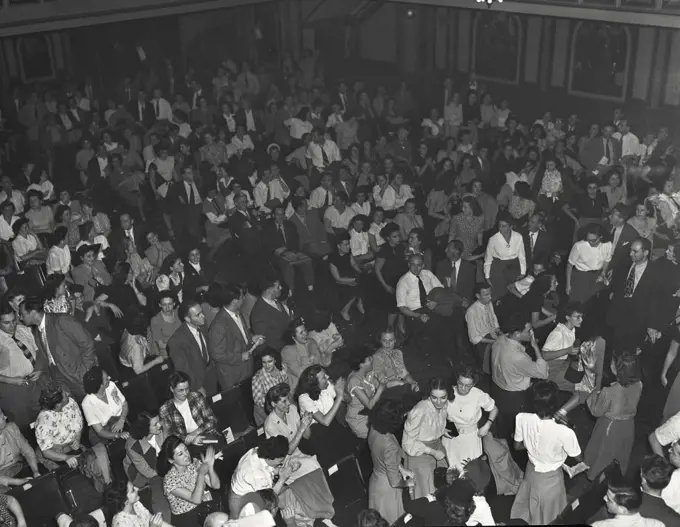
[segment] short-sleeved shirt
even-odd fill
[[[286,437],[290,443],[297,433],[301,420],[297,408],[292,403],[286,416],[286,421],[282,420],[275,412],[271,412],[266,419],[264,425],[265,434],[267,438],[280,435]]]
[[[489,412],[495,408],[495,401],[485,392],[478,388],[474,387],[464,396],[459,394],[454,386],[454,391],[455,395],[452,401],[447,402],[447,419],[455,424],[459,432],[464,429],[472,426],[476,427],[482,416],[482,410]]]
[[[680,413],[677,413],[666,421],[666,422],[659,427],[654,432],[659,443],[663,446],[667,446],[676,441],[680,440]]]
[[[612,242],[605,242],[601,243],[596,247],[592,247],[589,242],[584,240],[576,242],[573,246],[569,255],[568,262],[579,271],[598,271],[602,269],[605,263],[611,260],[613,252]]]
[[[201,465],[201,461],[195,458],[192,464],[187,467],[185,471],[179,472],[174,465],[165,476],[163,482],[164,493],[168,500],[172,514],[176,515],[183,514],[192,510],[198,506],[172,494],[173,489],[184,488],[192,492],[195,487],[199,475],[198,470]],[[205,501],[209,491],[207,491],[203,497]]]
[[[81,403],[86,422],[90,426],[97,424],[106,425],[112,417],[120,417],[126,400],[124,396],[113,382],[109,381],[109,384],[105,391],[108,403],[104,402],[95,394],[90,394],[86,395]]]
[[[239,462],[237,467],[233,474],[231,482],[231,491],[240,496],[244,496],[249,493],[271,488],[273,487],[275,470],[267,464],[265,460],[260,458],[256,447],[251,449],[243,455]]]
[[[299,406],[301,411],[304,412],[313,414],[318,411],[325,415],[333,406],[336,396],[336,392],[333,385],[329,383],[326,389],[321,391],[317,400],[312,400],[308,394],[305,393],[299,396]]]
[[[48,410],[42,410],[37,417],[35,430],[38,447],[43,451],[47,450],[56,446],[63,446],[68,445],[79,439],[83,428],[83,418],[79,407],[75,400],[69,398],[68,402],[60,411]]]
[[[559,323],[551,332],[548,336],[546,341],[543,346],[543,351],[553,351],[564,350],[562,349],[573,347],[576,335],[575,329],[569,329],[564,323]],[[564,356],[553,360],[565,360],[568,356]]]
[[[151,513],[146,509],[142,503],[138,501],[133,506],[134,514],[130,514],[123,511],[120,512],[113,517],[111,527],[147,527],[150,525],[150,521],[152,517]]]
[[[542,419],[532,413],[521,413],[516,416],[516,427],[514,441],[523,442],[527,450],[529,459],[534,465],[536,472],[543,473],[551,472],[559,469],[568,457],[575,457],[581,454],[581,449],[574,431],[564,425],[556,423],[553,419]]]

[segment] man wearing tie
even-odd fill
[[[139,90],[136,99],[128,103],[128,110],[139,126],[145,129],[150,128],[156,120],[155,112],[152,105],[148,103],[146,92],[143,90]]]
[[[171,107],[168,101],[163,97],[161,88],[155,88],[153,91],[153,98],[151,102],[154,112],[156,121],[172,121],[172,112]]]
[[[544,215],[535,213],[530,216],[527,229],[521,233],[523,237],[527,263],[527,267],[531,267],[534,263],[544,261],[553,257],[553,240],[549,233],[545,230],[544,221]]]
[[[315,187],[328,167],[335,162],[341,161],[340,151],[335,143],[331,140],[326,138],[324,130],[319,129],[313,131],[313,140],[308,144],[306,156],[308,169],[308,175],[311,187]]]
[[[320,218],[323,218],[326,209],[332,205],[333,205],[334,201],[333,176],[329,173],[325,173],[321,178],[320,185],[312,190],[309,201],[309,208],[318,210],[320,214]]]
[[[124,243],[126,239],[131,242],[139,254],[143,254],[146,248],[144,244],[146,240],[146,233],[143,227],[135,223],[135,220],[127,213],[120,214],[120,228],[112,232],[111,239],[111,244],[118,258],[124,260],[127,258]]]
[[[608,123],[603,126],[602,136],[598,136],[591,139],[585,146],[583,150],[580,154],[579,159],[586,169],[601,178],[604,175],[618,162],[621,156],[621,145],[619,141],[612,136],[615,130],[614,124]]]
[[[253,331],[265,337],[267,342],[267,346],[273,348],[278,351],[282,349],[284,345],[284,335],[288,332],[290,324],[292,320],[292,313],[279,300],[282,289],[280,281],[273,277],[267,277],[262,281],[261,288],[262,292],[260,297],[256,301],[251,312],[250,318]]]
[[[195,180],[193,170],[191,166],[185,166],[182,171],[180,183],[171,186],[168,193],[168,197],[173,205],[172,212],[172,221],[173,229],[182,246],[193,245],[193,240],[202,239],[200,223],[203,199],[202,198]]]
[[[183,322],[168,341],[169,355],[177,371],[182,371],[190,378],[191,386],[202,392],[204,396],[211,397],[217,393],[217,369],[208,352],[207,334],[205,326],[205,317],[200,303],[190,300],[182,303],[179,308],[178,315]]]
[[[309,290],[313,290],[314,280],[314,272],[311,258],[300,253],[300,247],[298,233],[294,224],[286,219],[284,204],[275,206],[273,213],[273,219],[265,223],[263,230],[263,238],[265,251],[270,257],[273,263],[279,268],[286,283],[292,294],[295,284],[295,268],[299,268],[302,272],[306,284]]]
[[[25,301],[21,306],[21,316],[23,323],[27,326],[33,326],[33,335],[38,348],[37,364],[45,363],[53,379],[63,387],[68,390],[77,402],[81,402],[85,394],[83,383],[83,376],[91,367],[97,365],[94,342],[91,336],[79,322],[72,315],[60,314],[48,314],[44,312],[42,299],[32,298]]]
[[[631,243],[638,238],[638,233],[627,221],[629,215],[627,206],[620,203],[615,205],[609,217],[611,228],[608,241],[612,241],[612,257],[609,266],[609,270],[614,270],[621,265],[625,265],[629,258]]]
[[[251,335],[240,312],[243,296],[241,289],[233,284],[228,284],[223,291],[223,306],[217,314],[210,326],[208,334],[208,347],[210,356],[217,366],[220,387],[222,391],[228,390],[252,376],[253,372],[253,351],[265,341],[264,337]]]
[[[453,240],[449,242],[445,251],[446,259],[438,262],[436,269],[436,276],[455,296],[455,305],[460,306],[465,310],[474,299],[474,287],[476,279],[476,269],[474,265],[460,258],[464,250],[463,243],[459,240]]]

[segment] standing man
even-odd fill
[[[177,371],[182,371],[190,378],[191,386],[202,392],[204,396],[210,398],[218,392],[217,385],[217,369],[209,354],[207,334],[205,326],[205,317],[200,303],[193,300],[182,302],[179,308],[178,315],[182,323],[169,340],[168,345],[169,354]]]
[[[185,166],[182,170],[181,177],[181,181],[171,186],[167,197],[172,205],[172,223],[174,232],[180,243],[180,246],[185,248],[194,244],[196,240],[201,240],[202,236],[200,224],[203,198],[200,193],[194,177],[193,168],[190,166]]]
[[[9,304],[5,304],[0,310],[0,407],[6,415],[21,428],[26,427],[35,420],[41,408],[39,402],[41,390],[40,386],[49,375],[43,375],[47,370],[47,362],[42,359],[39,363],[37,358],[44,359],[37,352],[37,347],[31,331],[25,326],[19,324],[15,312]]]
[[[502,334],[495,312],[492,301],[491,286],[487,283],[480,283],[475,286],[475,294],[476,300],[467,310],[465,316],[468,328],[468,336],[476,351],[475,358],[486,374],[490,373],[490,354],[491,346],[495,341],[498,336]]]
[[[253,375],[253,352],[260,344],[264,343],[265,338],[259,335],[252,336],[249,331],[240,311],[243,295],[241,289],[234,285],[230,284],[223,289],[223,308],[218,312],[210,326],[208,334],[208,347],[211,358],[216,363],[221,391],[226,391]]]
[[[33,336],[38,348],[38,355],[42,356],[36,359],[36,363],[45,361],[54,380],[63,387],[67,389],[79,404],[85,395],[83,384],[83,376],[93,366],[97,365],[97,359],[93,339],[85,329],[73,316],[64,314],[45,314],[43,307],[43,302],[37,298],[31,298],[26,300],[21,306],[21,316],[23,323],[27,326],[33,326]]]
[[[264,280],[261,287],[262,293],[260,297],[256,300],[250,315],[252,330],[266,339],[268,346],[280,351],[284,345],[283,339],[292,320],[292,313],[279,300],[282,290],[280,281],[271,277]]]
[[[614,206],[609,216],[611,229],[608,233],[608,241],[612,242],[612,256],[608,269],[615,271],[620,265],[624,265],[629,261],[630,245],[639,236],[636,230],[627,222],[629,215],[627,206],[620,203]]]

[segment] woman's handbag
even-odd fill
[[[565,380],[573,384],[579,383],[583,378],[585,374],[585,368],[581,359],[580,346],[578,355],[569,355],[569,365],[566,371],[564,376]]]

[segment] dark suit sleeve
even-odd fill
[[[196,373],[198,373],[192,366],[189,359],[189,354],[186,349],[187,344],[184,328],[179,328],[172,337],[168,340],[168,352],[171,359],[176,370],[184,372],[189,377],[191,386],[196,390],[203,385],[203,379]],[[190,334],[189,336],[193,338]]]
[[[95,347],[93,338],[87,331],[83,325],[79,323],[76,319],[69,315],[63,315],[57,318],[59,327],[64,334],[75,344],[78,349],[82,363],[86,371],[98,363],[97,357],[95,353]]]
[[[277,249],[281,247],[279,244],[277,233],[272,223],[268,222],[265,226],[263,230],[263,243],[265,250],[266,254],[272,254]]]
[[[267,340],[267,345],[273,345],[273,342],[278,339],[272,340],[271,329],[268,318],[266,315],[266,311],[258,308],[257,304],[251,312],[251,327],[254,334],[264,336]]]
[[[230,346],[229,331],[228,321],[217,319],[211,325],[208,335],[208,345],[209,353],[212,359],[219,364],[225,364],[235,366],[239,366],[243,364],[243,360],[236,346]]]
[[[299,237],[296,226],[292,224],[289,220],[285,225],[286,227],[285,231],[288,239],[288,247],[292,249],[297,251],[301,250]]]

